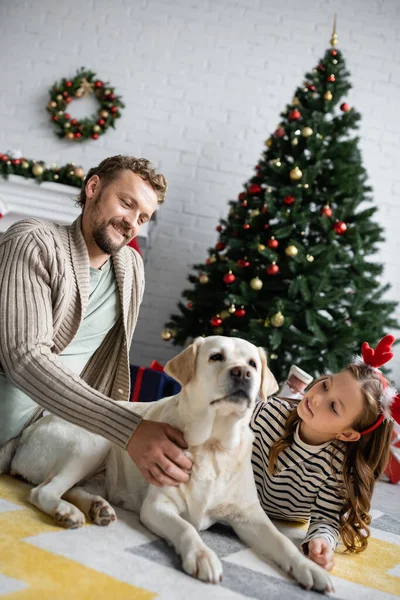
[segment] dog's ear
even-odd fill
[[[188,347],[175,357],[168,361],[164,368],[164,372],[171,376],[180,383],[182,387],[188,384],[194,376],[196,360],[198,350],[204,341],[204,337],[198,337]]]
[[[274,394],[279,388],[278,384],[274,376],[270,370],[267,364],[267,359],[265,351],[261,346],[258,349],[261,360],[262,368],[262,374],[260,390],[260,396],[263,401],[266,402],[268,397]]]

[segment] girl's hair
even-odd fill
[[[371,521],[369,511],[375,482],[382,474],[388,462],[390,454],[390,445],[393,428],[393,422],[386,419],[379,427],[372,432],[363,436],[356,442],[344,442],[344,448],[339,448],[344,452],[343,471],[343,483],[341,491],[344,503],[339,516],[341,538],[348,552],[360,552],[366,549],[370,532],[368,527]],[[360,384],[364,402],[364,409],[352,424],[353,429],[360,432],[371,426],[376,420],[381,411],[379,400],[384,390],[383,385],[372,367],[364,364],[352,364],[346,366],[345,371],[351,373]],[[271,446],[269,458],[269,473],[278,474],[277,463],[278,455],[292,444],[297,425],[300,421],[296,407],[287,418],[285,434]],[[328,377],[323,376],[312,383],[309,388]]]

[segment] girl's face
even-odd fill
[[[350,427],[363,410],[364,402],[360,384],[350,372],[343,371],[337,374],[329,376],[312,386],[305,394],[298,407],[298,414],[302,421],[300,431],[306,442],[317,444],[336,438],[345,441],[357,441],[361,435]]]

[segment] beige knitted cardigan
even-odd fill
[[[10,381],[40,405],[35,417],[44,409],[88,430],[101,435],[124,448],[141,419],[116,400],[128,400],[130,392],[129,349],[136,323],[144,289],[144,268],[140,255],[130,247],[123,248],[112,258],[121,301],[121,316],[87,364],[79,377],[70,371],[56,358],[73,339],[84,317],[88,301],[90,268],[88,252],[81,230],[81,216],[70,226],[60,226],[40,219],[28,219],[12,225],[0,239],[0,367]]]

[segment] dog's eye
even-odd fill
[[[222,353],[216,353],[210,356],[210,360],[215,361],[223,361],[224,358]]]
[[[249,363],[250,366],[254,368],[256,368],[256,364],[254,360],[250,360]]]

